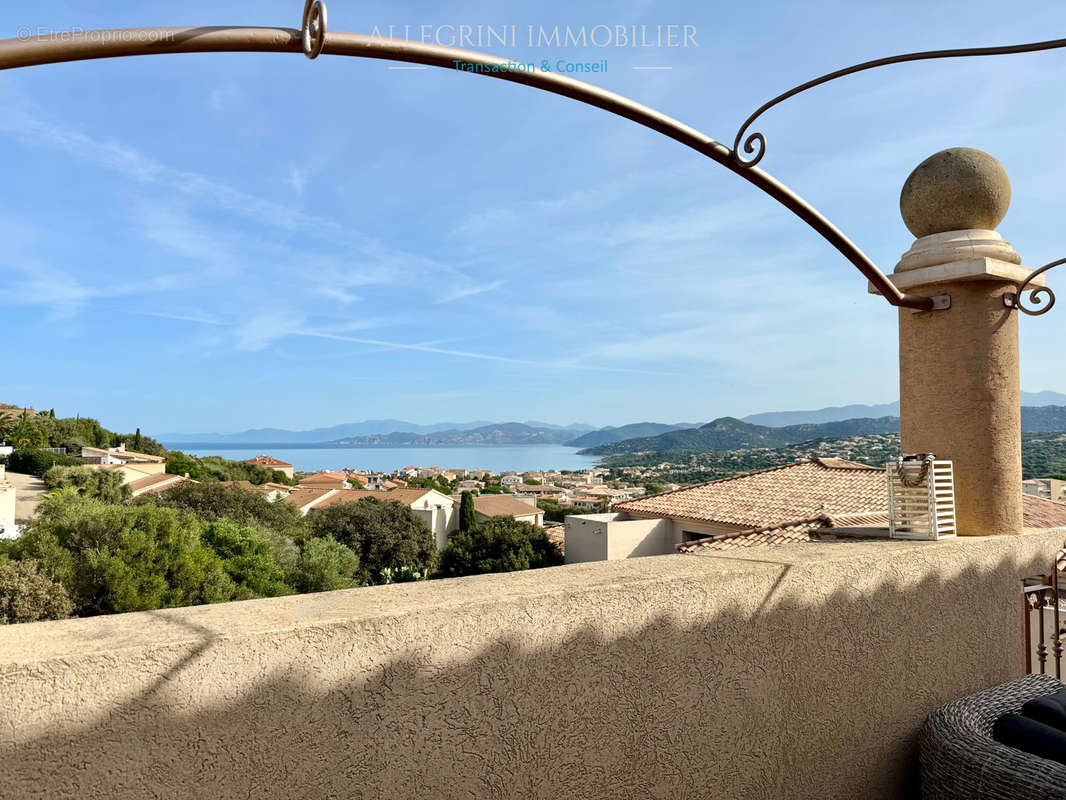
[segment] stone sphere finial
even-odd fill
[[[950,148],[932,155],[915,168],[905,182],[900,197],[901,214],[908,229],[917,237],[946,232],[975,229],[994,230],[1006,215],[1011,199],[1010,181],[1006,171],[1000,162],[985,152],[970,148]]]

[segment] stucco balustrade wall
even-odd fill
[[[900,798],[912,795],[916,732],[924,716],[941,702],[1008,679],[1022,669],[1018,578],[1044,569],[1064,535],[1059,531],[929,542],[822,543],[720,556],[667,556],[575,565],[546,570],[0,628],[0,793],[6,798],[446,798]]]

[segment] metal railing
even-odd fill
[[[1023,581],[1022,606],[1026,673],[1052,674],[1061,680],[1064,645],[1064,624],[1063,605],[1065,601],[1060,584],[1060,572],[1066,565],[1066,544],[1063,549],[1057,552],[1049,574],[1028,578]],[[1054,673],[1049,672],[1053,665]]]

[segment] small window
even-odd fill
[[[686,531],[682,531],[682,539],[683,543],[687,543],[704,539],[709,538],[712,534],[702,532]]]

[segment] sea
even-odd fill
[[[198,456],[218,456],[232,460],[246,460],[259,455],[268,455],[292,464],[297,472],[310,472],[323,470],[360,469],[381,472],[391,472],[407,466],[438,466],[442,468],[485,469],[495,472],[512,471],[576,470],[595,466],[596,456],[577,455],[577,449],[560,445],[517,445],[434,447],[331,447],[308,445],[284,445],[272,446],[268,444],[245,445],[174,442],[162,442],[164,447]]]

